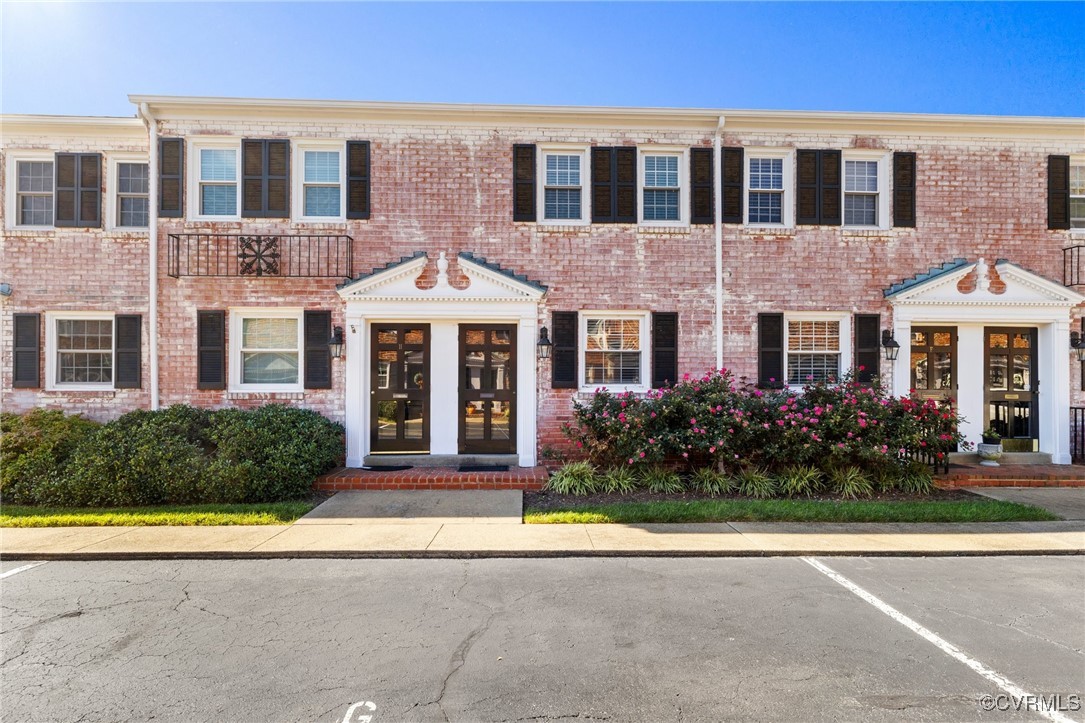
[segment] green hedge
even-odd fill
[[[272,404],[251,410],[230,409],[211,411],[184,405],[176,405],[160,411],[134,411],[103,425],[57,412],[34,411],[23,416],[5,415],[0,443],[0,494],[5,503],[62,506],[121,506],[208,503],[274,502],[302,498],[310,493],[315,478],[335,465],[343,455],[343,428],[313,411]]]

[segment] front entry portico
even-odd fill
[[[338,290],[346,305],[345,416],[348,467],[360,467],[369,455],[390,454],[456,455],[461,454],[515,454],[520,467],[533,467],[536,462],[537,374],[535,344],[538,334],[538,305],[547,289],[470,254],[460,253],[457,265],[469,283],[464,289],[449,283],[449,262],[443,251],[436,261],[436,284],[420,289],[418,283],[430,260],[421,252],[345,284]]]

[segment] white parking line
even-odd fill
[[[42,561],[21,566],[0,574],[0,579],[6,578],[42,565],[46,564],[46,561]]]
[[[958,648],[918,623],[817,560],[810,558],[800,558],[814,568],[931,643],[953,658],[964,664],[997,686],[1004,692],[1018,701],[1036,699],[1033,695],[1027,692],[1005,677],[966,654]],[[1071,719],[1056,711],[1042,710],[1034,710],[1037,714],[1057,723],[1074,723]]]

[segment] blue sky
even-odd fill
[[[1085,115],[1085,3],[560,3],[402,3],[2,3],[2,112],[130,116],[127,93],[416,101],[1054,115]]]

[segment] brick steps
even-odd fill
[[[314,488],[323,491],[374,490],[485,490],[493,489],[510,490],[540,490],[546,483],[549,476],[545,467],[538,466],[530,468],[511,467],[507,472],[460,472],[457,468],[421,467],[397,471],[368,470],[357,468],[338,468],[318,478]]]
[[[937,486],[948,489],[963,487],[1085,487],[1085,466],[1039,464],[1037,465],[1012,465],[997,467],[985,467],[977,465],[951,465],[948,473],[935,478]]]

